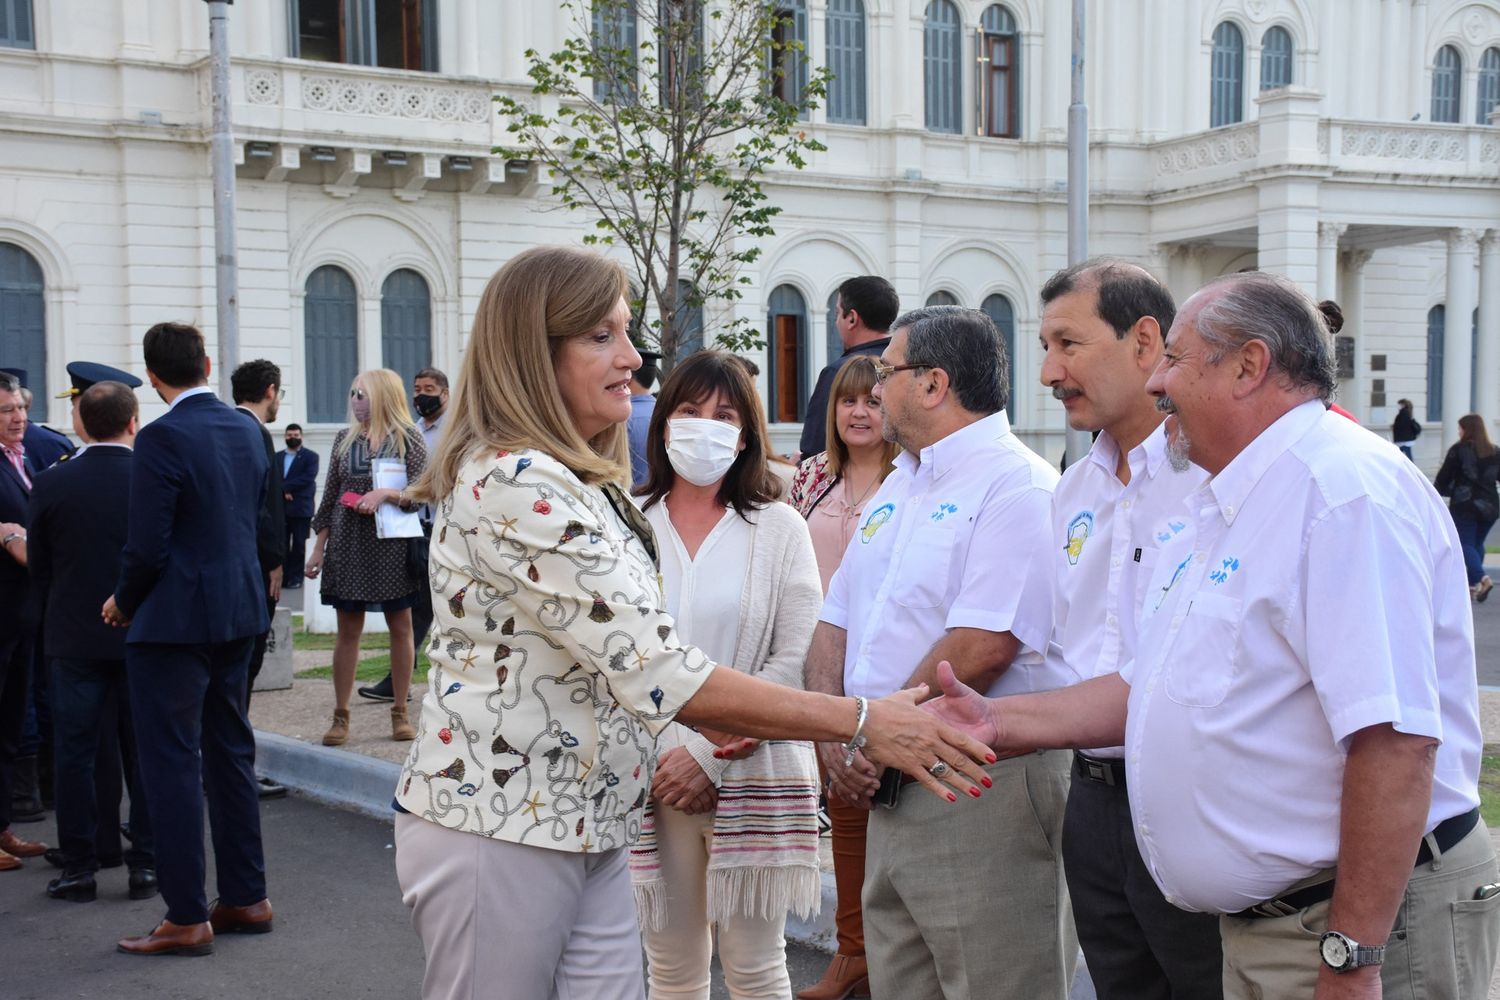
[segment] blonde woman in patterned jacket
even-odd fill
[[[871,703],[794,690],[715,665],[701,650],[682,642],[663,603],[652,532],[627,494],[629,377],[642,361],[628,338],[627,280],[619,265],[589,251],[546,246],[521,253],[494,276],[481,296],[444,436],[427,473],[408,496],[437,504],[430,564],[434,611],[428,692],[421,706],[417,736],[396,787],[396,865],[399,882],[428,956],[422,995],[429,1000],[476,997],[634,999],[643,997],[639,935],[625,852],[638,837],[655,762],[654,739],[673,720],[709,728],[724,755],[748,748],[742,737],[854,742],[883,764],[900,768],[949,801],[978,792],[989,749],[937,722],[905,691]]]
[[[671,724],[658,739],[659,760],[640,840],[630,853],[630,867],[644,933],[651,999],[708,998],[714,938],[731,997],[783,1000],[791,993],[783,932],[789,909],[805,916],[817,911],[820,895],[817,813],[819,782],[816,754],[809,743],[770,741],[740,761],[716,760],[712,741],[681,724]],[[702,351],[678,363],[661,388],[647,437],[649,476],[639,495],[657,539],[667,609],[684,639],[717,661],[790,688],[802,688],[803,663],[823,601],[816,560],[806,524],[794,509],[776,500],[779,484],[767,466],[768,434],[760,401],[744,363],[723,351]]]

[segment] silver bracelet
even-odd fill
[[[867,742],[863,732],[868,716],[868,700],[862,696],[853,696],[856,702],[857,710],[857,722],[855,731],[851,739],[842,745],[846,752],[845,767],[852,767],[856,754],[863,749]]]

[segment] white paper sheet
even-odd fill
[[[395,503],[382,503],[375,513],[377,537],[383,539],[418,537],[423,533],[417,511],[405,512]],[[372,478],[375,489],[404,490],[408,483],[405,463],[397,459],[381,458],[372,461]]]

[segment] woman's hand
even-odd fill
[[[304,569],[304,576],[309,579],[317,579],[324,563],[324,551],[322,546],[317,546],[308,559]]]
[[[652,798],[663,805],[678,809],[689,815],[704,813],[714,808],[717,800],[717,790],[699,764],[684,747],[676,747],[669,750],[659,758],[652,785]]]
[[[956,802],[955,790],[977,798],[981,794],[977,785],[989,787],[993,784],[981,766],[999,759],[982,741],[942,721],[938,712],[926,711],[916,703],[928,692],[925,684],[871,702],[864,732],[865,740],[864,753],[874,764],[898,768],[938,795]],[[962,695],[950,668],[940,665],[939,678],[946,677],[945,694]],[[973,731],[983,728],[966,718],[963,725]],[[965,708],[974,708],[971,703],[965,702]]]
[[[363,495],[355,505],[356,512],[366,515],[373,515],[382,503],[395,503],[399,500],[400,491],[389,489],[375,489]]]

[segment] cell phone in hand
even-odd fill
[[[340,498],[340,504],[351,509],[356,509],[358,504],[361,500],[363,495],[355,491],[346,491]]]
[[[875,804],[888,808],[894,808],[898,805],[904,781],[904,774],[897,768],[886,768],[881,775],[880,786],[872,798]]]

